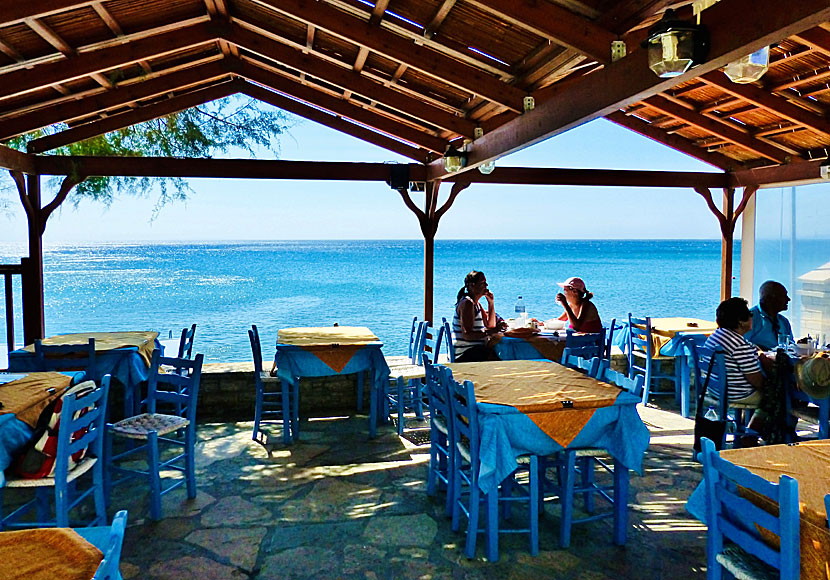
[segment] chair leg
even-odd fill
[[[617,545],[624,545],[626,540],[628,521],[629,469],[615,458],[614,461],[614,501],[613,505],[614,513],[614,543]]]
[[[591,457],[584,457],[580,459],[581,482],[583,489],[589,490],[584,492],[583,499],[585,507],[585,511],[589,514],[593,514],[595,509],[595,501],[593,487],[595,479],[594,475],[594,459]]]
[[[561,503],[560,540],[560,548],[568,548],[570,544],[570,539],[573,516],[573,511],[575,468],[575,460],[576,456],[575,452],[565,450],[564,453],[565,464],[562,470],[562,490],[560,499]]]
[[[36,514],[38,522],[45,523],[51,521],[50,506],[50,496],[53,492],[52,488],[40,487],[36,489]],[[55,499],[55,510],[56,516],[55,520],[58,527],[68,527],[68,511],[66,498],[68,490],[64,489],[60,493],[57,487],[54,489]]]
[[[151,519],[156,521],[161,519],[161,492],[159,458],[158,435],[154,430],[148,433],[147,443],[148,447],[148,472],[150,488],[150,515]]]
[[[257,386],[256,389],[255,410],[255,414],[252,438],[252,440],[256,441],[258,437],[262,411],[263,401],[263,394],[261,386]]]
[[[453,501],[455,493],[455,481],[453,477],[455,470],[455,456],[451,441],[447,443],[449,452],[446,461],[446,467],[447,487],[446,492],[447,496],[445,506],[445,512],[447,516],[452,516],[453,508]]]
[[[397,432],[399,436],[403,434],[405,404],[404,400],[405,382],[402,377],[398,377],[396,381],[397,399]]]
[[[537,508],[537,502],[540,495],[539,464],[539,457],[536,455],[530,455],[529,482],[528,510],[529,520],[530,549],[531,555],[536,556],[539,552],[539,511]]]
[[[493,562],[497,562],[499,558],[499,531],[498,504],[499,492],[498,489],[486,494],[485,499],[487,511],[486,520],[486,543],[485,550],[488,561]],[[477,530],[473,527],[472,531],[468,530],[468,542],[469,544],[470,533],[477,534]],[[475,536],[474,534],[473,557],[475,554]]]
[[[107,525],[107,521],[104,476],[105,471],[103,458],[98,458],[93,468],[93,487],[94,485],[93,496],[96,516],[95,521],[90,525],[103,526]]]
[[[469,499],[469,511],[465,549],[465,554],[470,560],[475,557],[478,529],[480,502],[480,493],[477,482],[473,479],[470,486]]]
[[[112,484],[113,454],[113,435],[110,429],[111,425],[107,424],[105,428],[104,436],[103,453],[104,457],[102,459],[104,464],[103,469],[103,482],[105,506],[110,507],[110,498],[112,490]]]
[[[196,497],[197,492],[195,464],[195,452],[196,426],[192,423],[187,426],[185,449],[185,470],[187,494],[188,498],[192,499]]]
[[[675,363],[679,369],[678,382],[680,390],[681,413],[684,418],[688,418],[690,411],[690,368],[688,362],[688,358],[685,353],[675,358]]]

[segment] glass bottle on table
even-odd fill
[[[519,296],[515,305],[515,318],[517,327],[522,327],[526,326],[527,320],[527,314],[525,304],[523,300],[522,296]]]

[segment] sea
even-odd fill
[[[46,334],[126,330],[156,330],[162,338],[180,335],[181,329],[196,323],[195,352],[203,352],[207,363],[251,361],[247,331],[253,323],[259,327],[265,359],[271,359],[278,329],[303,326],[367,326],[382,340],[385,354],[405,354],[412,317],[423,317],[423,242],[418,240],[323,240],[319,241],[151,242],[53,245],[44,250]],[[628,312],[655,317],[682,316],[712,320],[719,300],[720,240],[436,240],[434,263],[434,316],[451,318],[457,294],[470,270],[483,271],[494,294],[497,312],[505,318],[512,317],[517,296],[522,296],[529,315],[543,321],[563,313],[556,303],[557,283],[575,275],[583,278],[604,321],[627,318]],[[18,244],[0,244],[0,264],[18,263],[26,248]],[[20,291],[18,283],[14,288],[16,346],[22,346]],[[5,345],[0,345],[0,369],[5,365]],[[5,314],[0,311],[0,329],[5,330]],[[739,252],[737,247],[734,271],[738,272]]]

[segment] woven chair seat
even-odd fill
[[[271,376],[268,371],[260,371],[260,377],[263,383],[274,384],[279,383],[279,378],[275,376]]]
[[[55,487],[55,477],[45,477],[35,479],[7,479],[6,483],[6,487],[13,488]],[[94,457],[86,457],[68,471],[67,481],[70,482],[87,472],[93,466],[98,459]]]
[[[398,356],[384,356],[386,362],[389,367],[393,367],[411,365],[412,363],[412,357],[404,355]]]
[[[185,418],[173,415],[157,414],[144,413],[136,416],[125,419],[114,424],[111,429],[114,434],[125,437],[135,439],[146,439],[149,433],[154,431],[160,436],[179,430],[189,425],[189,421]]]
[[[819,407],[813,404],[806,406],[793,406],[791,409],[791,415],[806,421],[817,424],[819,421]]]
[[[722,553],[716,555],[716,560],[738,580],[775,580],[781,577],[780,571],[762,561],[758,558],[748,553],[736,545],[730,545],[725,547]]]
[[[409,364],[402,364],[404,365],[390,366],[390,380],[394,380],[398,377],[402,377],[406,380],[422,378],[425,378],[425,368],[424,366]]]

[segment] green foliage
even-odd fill
[[[261,151],[266,150],[279,155],[279,136],[290,130],[289,118],[281,111],[252,99],[234,96],[218,100],[167,116],[95,137],[54,150],[52,154],[86,156],[142,156],[210,158],[222,153],[245,154],[253,158]],[[171,200],[185,200],[192,191],[185,179],[177,178],[123,177],[108,177],[94,176],[86,179],[73,189],[68,199],[76,205],[83,199],[93,199],[109,205],[121,193],[144,196],[156,187],[160,193],[154,213]],[[25,152],[28,141],[65,130],[66,124],[58,124],[10,140],[5,145]],[[61,178],[57,177],[43,184],[46,191],[57,191]]]

